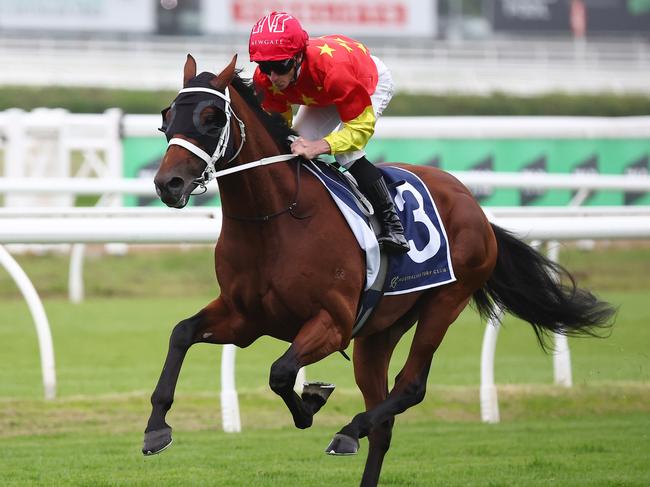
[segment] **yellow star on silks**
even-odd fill
[[[307,106],[315,103],[315,99],[308,96],[304,94],[302,94],[302,96],[303,104]]]
[[[273,83],[272,85],[271,83],[270,90],[273,94],[274,95],[279,95],[283,94],[281,90],[276,86]]]
[[[367,54],[367,50],[365,46],[361,43],[357,42],[356,44],[363,52]]]
[[[336,40],[339,45],[343,47],[349,52],[350,52],[353,50],[348,44],[348,42],[343,39],[339,38],[334,39]]]
[[[332,53],[335,52],[335,49],[332,49],[326,42],[325,44],[321,46],[316,46],[320,49],[320,53],[321,55],[326,54],[330,56],[331,57],[333,57]]]

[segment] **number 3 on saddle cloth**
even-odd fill
[[[417,291],[446,284],[456,280],[452,266],[447,236],[435,204],[428,189],[416,175],[401,168],[386,166],[378,167],[384,176],[405,230],[405,236],[411,248],[405,255],[380,253],[375,233],[371,227],[371,218],[351,189],[349,180],[327,163],[307,161],[305,167],[323,183],[339,208],[366,255],[366,284],[361,300],[353,333],[355,337],[369,317],[383,295],[393,295]]]

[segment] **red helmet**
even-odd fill
[[[249,44],[250,60],[254,62],[282,60],[292,58],[306,48],[308,41],[308,34],[303,29],[299,21],[291,15],[283,12],[272,12],[259,20],[253,27],[250,35]]]

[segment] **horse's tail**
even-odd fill
[[[487,318],[497,313],[497,307],[513,314],[532,325],[538,340],[543,349],[547,349],[546,337],[553,332],[571,336],[584,335],[601,336],[598,331],[611,327],[616,310],[607,303],[599,300],[590,292],[576,286],[574,279],[566,269],[547,258],[507,231],[495,225],[491,225],[497,239],[498,251],[496,266],[491,276],[482,289],[474,292],[474,302],[481,316]]]

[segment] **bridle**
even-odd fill
[[[265,158],[247,163],[231,168],[217,171],[215,167],[217,162],[225,156],[230,140],[231,116],[238,122],[240,129],[240,142],[239,146],[232,156],[227,160],[224,166],[228,166],[240,153],[244,145],[246,138],[245,124],[232,109],[230,99],[228,86],[223,93],[213,89],[201,87],[192,87],[179,90],[179,94],[195,92],[205,92],[225,100],[224,110],[226,121],[213,154],[209,154],[193,143],[185,139],[177,138],[171,138],[168,143],[168,147],[172,145],[177,145],[186,149],[204,161],[206,166],[201,176],[193,181],[205,190],[209,182],[216,178],[249,169],[254,167],[286,161],[297,157],[292,154],[284,154]]]
[[[203,191],[194,194],[204,194],[207,190],[207,184],[216,178],[243,171],[256,167],[287,161],[299,157],[293,154],[283,154],[264,158],[217,171],[216,166],[217,162],[225,157],[230,143],[231,128],[231,117],[238,122],[240,130],[240,143],[238,147],[224,165],[226,167],[237,158],[243,148],[246,138],[245,124],[232,109],[228,87],[225,88],[224,93],[213,89],[202,87],[181,88],[179,95],[186,93],[201,92],[207,93],[221,98],[224,102],[225,125],[219,136],[217,145],[212,156],[195,144],[185,139],[174,137],[169,140],[168,148],[173,145],[181,146],[203,160],[206,166],[202,174],[193,181]],[[297,188],[294,200],[288,207],[272,214],[258,217],[243,217],[229,216],[234,219],[252,221],[266,221],[287,212],[297,218],[303,218],[294,214],[293,211],[297,205],[300,188],[300,163],[296,170]]]
[[[230,138],[231,116],[239,123],[240,129],[240,146],[225,164],[228,165],[238,156],[242,149],[246,139],[245,125],[241,119],[235,114],[231,107],[228,87],[225,88],[224,93],[213,89],[202,87],[191,87],[181,89],[178,94],[201,92],[216,96],[222,99],[224,103],[225,124],[221,131],[217,145],[212,155],[209,154],[193,143],[185,139],[177,138],[171,138],[168,143],[168,147],[175,145],[181,146],[194,154],[205,162],[206,166],[201,176],[194,181],[198,185],[205,189],[207,183],[218,177],[215,167],[216,163],[225,156]]]

